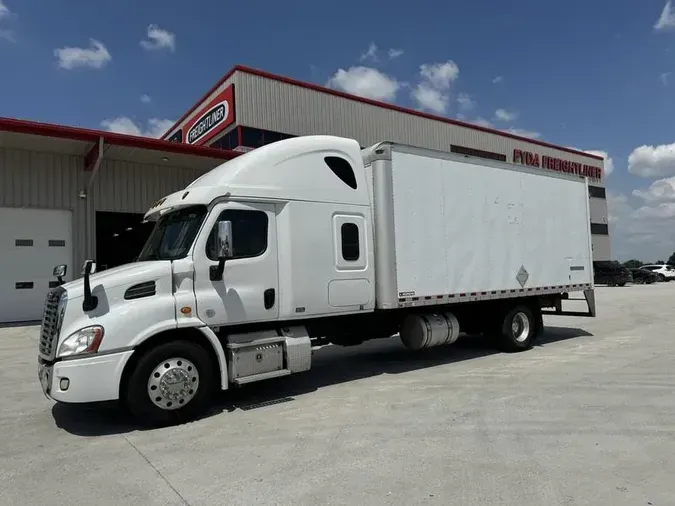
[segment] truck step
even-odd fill
[[[237,385],[242,385],[255,382],[273,378],[281,377],[290,375],[291,371],[287,369],[280,370],[272,371],[269,372],[236,378],[232,381]]]

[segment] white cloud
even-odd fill
[[[455,62],[451,60],[449,60],[443,63],[426,64],[420,65],[420,74],[423,80],[437,90],[446,90],[450,88],[451,83],[455,81],[459,76],[459,68]]]
[[[497,84],[503,82],[504,79],[503,76],[496,76],[492,81],[493,84]]]
[[[672,73],[673,72],[665,72],[661,74],[660,75],[660,79],[663,85],[666,86],[668,85],[668,81],[669,77]]]
[[[510,134],[533,139],[539,138],[541,135],[539,132],[515,127],[512,126],[506,129],[495,126],[492,122],[482,117],[478,117],[468,122],[479,126],[494,129],[510,133]]]
[[[494,127],[492,123],[488,120],[484,118],[480,117],[470,121],[470,123],[480,126],[488,128],[492,128]]]
[[[362,62],[367,60],[376,61],[377,61],[377,53],[378,49],[375,43],[371,42],[368,47],[368,48],[365,52],[361,54],[360,59]]]
[[[143,94],[140,98],[141,102],[147,104],[151,102],[151,98],[149,95],[145,94]]]
[[[130,118],[125,116],[122,116],[111,119],[106,119],[101,122],[101,127],[108,131],[118,133],[146,137],[159,138],[174,124],[174,120],[152,118],[148,120],[145,127],[140,126]]]
[[[528,138],[535,139],[539,138],[542,135],[536,131],[518,128],[510,127],[507,131],[512,134],[515,135]]]
[[[609,176],[614,170],[614,165],[612,157],[606,151],[602,150],[586,150],[573,146],[568,146],[567,148],[572,150],[590,154],[604,158],[604,166],[603,177]]]
[[[457,97],[457,101],[461,110],[466,111],[470,110],[474,108],[476,104],[469,94],[461,92]]]
[[[0,19],[11,16],[11,13],[9,9],[6,5],[3,0],[0,0]]]
[[[600,150],[584,150],[584,152],[590,154],[602,157],[604,160],[604,167],[603,176],[606,177],[610,175],[614,171],[614,167],[613,160],[606,151]]]
[[[422,82],[417,84],[415,88],[411,91],[411,96],[421,110],[431,111],[437,114],[442,114],[446,112],[449,104],[449,96],[432,87],[429,83]]]
[[[392,48],[388,50],[388,56],[390,60],[391,60],[395,59],[401,56],[404,52],[402,49],[396,49]]]
[[[628,169],[630,173],[644,177],[659,177],[675,175],[675,143],[662,145],[643,145],[634,149],[629,156],[628,161]]]
[[[166,30],[160,28],[154,24],[150,24],[147,29],[147,39],[141,40],[140,45],[147,50],[156,50],[167,49],[171,51],[175,51],[175,34]]]
[[[98,69],[102,68],[110,62],[112,57],[106,47],[100,42],[94,39],[90,39],[90,45],[88,48],[74,47],[66,47],[55,49],[53,54],[57,57],[59,67],[65,69],[73,69],[79,67],[88,67]]]
[[[675,202],[661,202],[655,201],[633,204],[629,195],[607,191],[608,220],[612,245],[612,257],[624,261],[633,258],[652,263],[658,259],[667,259],[675,250],[675,230],[672,226],[672,220],[675,216]]]
[[[2,39],[6,40],[10,42],[16,42],[16,38],[15,34],[12,30],[4,29],[0,29],[0,39]]]
[[[328,82],[327,86],[337,89],[356,95],[377,100],[382,100],[393,101],[402,84],[393,77],[391,77],[376,69],[362,66],[355,66],[348,69],[338,69]]]
[[[506,110],[502,108],[500,108],[495,111],[495,118],[500,121],[511,122],[518,118],[518,114],[515,112],[511,112]]]
[[[662,11],[660,16],[654,25],[654,30],[659,31],[663,31],[675,28],[675,13],[672,8],[672,4],[670,0],[668,0],[665,5]]]
[[[6,28],[0,28],[0,39],[6,40],[10,42],[16,42],[16,37],[14,31]],[[0,0],[0,20],[4,18],[8,18],[14,16],[13,14],[2,0]]]
[[[646,189],[636,189],[631,193],[636,197],[640,198],[647,203],[652,203],[675,202],[675,177],[671,177],[658,180],[654,182]]]
[[[433,112],[439,114],[443,114],[447,112],[450,100],[449,91],[451,85],[459,76],[459,67],[451,60],[442,63],[426,64],[420,65],[419,69],[420,81],[412,91],[411,96],[416,103],[419,109]]]

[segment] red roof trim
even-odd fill
[[[160,151],[168,153],[185,154],[219,159],[228,160],[240,155],[236,152],[200,146],[194,146],[189,144],[168,142],[163,140],[109,132],[31,121],[0,117],[0,131],[5,131],[56,138],[78,140],[88,142],[97,142],[99,138],[103,136],[105,144]]]
[[[383,102],[357,96],[314,84],[305,82],[291,78],[277,75],[261,70],[241,65],[237,65],[228,72],[177,121],[164,135],[165,136],[170,133],[213,93],[219,87],[237,71],[243,72],[276,81],[359,102],[427,119],[472,129],[517,140],[528,142],[533,144],[599,160],[604,160],[601,156],[594,155],[545,142],[521,136],[498,130],[418,111]]]

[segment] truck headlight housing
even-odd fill
[[[102,326],[95,325],[78,330],[69,336],[60,344],[57,356],[62,357],[88,353],[96,353],[102,341],[104,330]]]

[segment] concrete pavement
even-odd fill
[[[158,430],[141,430],[112,405],[83,408],[55,406],[42,395],[36,375],[36,327],[0,329],[0,504],[29,505],[271,505],[599,505],[675,505],[675,283],[597,289],[599,318],[546,318],[548,329],[537,347],[522,354],[496,354],[480,340],[462,340],[455,346],[414,357],[395,339],[369,342],[356,348],[326,347],[317,352],[311,372],[250,387],[220,397],[210,417],[181,426]]]

